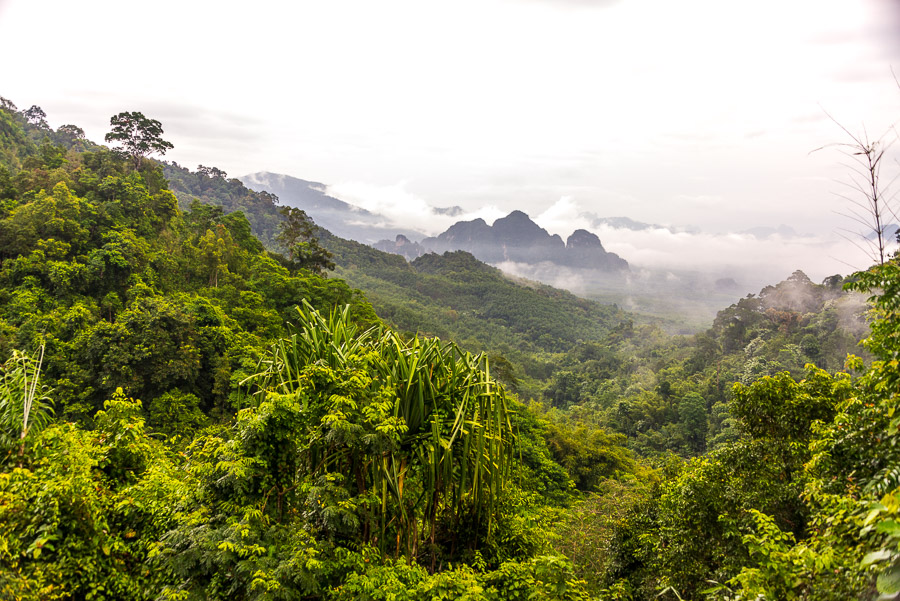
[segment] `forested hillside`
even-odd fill
[[[338,273],[354,287],[365,290],[379,316],[401,329],[453,339],[469,349],[486,351],[506,369],[499,376],[521,397],[546,403],[558,419],[591,423],[628,435],[629,446],[648,456],[670,451],[689,457],[735,436],[728,407],[733,382],[749,383],[762,376],[787,371],[800,378],[807,363],[833,370],[842,368],[848,353],[861,352],[856,343],[865,333],[863,297],[844,291],[840,275],[815,285],[802,271],[721,311],[709,331],[690,337],[672,337],[649,320],[539,284],[512,280],[464,252],[425,255],[408,264],[404,259],[360,244],[325,235],[322,242],[334,252]]]
[[[254,234],[267,248],[274,250],[277,244],[276,239],[280,225],[284,218],[276,206],[278,198],[264,191],[256,192],[245,187],[237,178],[228,179],[226,173],[215,167],[199,166],[195,173],[174,163],[163,162],[162,166],[163,174],[168,182],[169,188],[177,197],[182,209],[189,210],[192,203],[197,202],[221,207],[224,213],[241,212],[251,224]]]
[[[442,255],[427,254],[409,263],[403,258],[352,241],[326,236],[321,241],[335,256],[337,272],[354,286],[365,290],[382,317],[404,330],[451,338],[474,348],[493,349],[524,357],[524,353],[557,352],[570,347],[578,341],[595,341],[604,338],[609,331],[620,324],[628,316],[614,307],[585,300],[566,292],[533,282],[512,281],[499,270],[480,261],[464,251],[449,252]]]
[[[57,391],[59,417],[88,419],[119,386],[145,401],[159,417],[172,414],[162,403],[183,403],[188,411],[229,413],[241,405],[238,383],[255,367],[267,345],[286,332],[284,325],[301,297],[323,309],[350,302],[357,317],[372,324],[377,320],[369,307],[342,282],[291,272],[253,236],[242,212],[225,214],[220,208],[196,203],[189,212],[181,212],[156,163],[147,161],[136,171],[108,149],[77,152],[42,141],[42,147],[54,150],[26,158],[24,168],[6,177],[5,200],[0,216],[0,351],[7,357],[12,349],[34,349],[45,344],[44,382]]]
[[[895,258],[845,279],[836,275],[817,285],[800,272],[721,311],[706,333],[674,338],[645,319],[532,282],[514,281],[462,251],[405,260],[317,230],[301,211],[281,209],[273,196],[251,192],[216,168],[187,169],[151,160],[147,148],[165,149],[161,125],[135,112],[114,117],[145,131],[157,145],[110,148],[89,142],[73,125],[51,130],[38,106],[21,112],[4,100],[0,121],[0,597],[14,599],[220,599],[437,600],[866,599],[893,598],[900,590],[900,493],[898,439],[900,269]]]
[[[550,427],[491,380],[489,360],[438,340],[401,337],[384,328],[363,296],[341,281],[304,268],[302,258],[267,253],[242,212],[229,210],[266,198],[229,185],[223,173],[181,173],[180,189],[209,186],[214,204],[186,200],[182,211],[158,162],[92,145],[59,146],[47,125],[5,108],[1,113],[11,135],[4,137],[0,221],[0,417],[2,453],[0,477],[0,589],[4,598],[284,598],[296,595],[353,599],[383,580],[430,597],[477,589],[496,599],[548,590],[557,598],[583,598],[586,586],[554,548],[550,519],[577,486],[642,472],[620,438],[598,431],[575,450],[604,463],[565,467],[570,452],[547,444],[574,436],[565,427]],[[292,222],[305,232],[301,215],[289,213],[275,232],[276,244],[290,239]],[[271,200],[252,217],[278,214]],[[294,241],[308,251],[315,238]],[[234,205],[220,200],[229,191]]]

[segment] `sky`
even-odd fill
[[[769,264],[787,274],[800,267],[815,279],[868,266],[847,216],[850,171],[841,146],[850,134],[897,138],[892,125],[900,119],[900,89],[891,70],[900,75],[900,3],[895,0],[457,0],[453,2],[332,0],[323,2],[156,0],[150,4],[101,0],[0,0],[0,93],[23,109],[35,103],[45,109],[51,127],[73,122],[100,142],[114,113],[129,110],[160,120],[174,149],[164,157],[194,170],[198,164],[218,167],[235,176],[266,170],[324,183],[333,194],[433,235],[450,224],[432,216],[428,207],[458,206],[489,221],[518,208],[564,239],[577,226],[595,230],[607,246],[633,263],[671,266]],[[591,227],[591,216],[622,216],[664,226],[641,233]],[[789,225],[801,236],[761,240],[744,233],[749,227]],[[897,171],[897,145],[887,157],[883,178]]]

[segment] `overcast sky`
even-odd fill
[[[603,242],[629,259],[665,256],[681,245],[699,243],[683,260],[715,260],[719,247],[747,260],[756,247],[742,247],[732,234],[754,226],[787,224],[811,238],[803,249],[787,246],[770,254],[796,253],[797,265],[817,277],[866,265],[866,260],[840,247],[838,227],[851,225],[838,215],[847,203],[836,196],[848,174],[836,149],[812,150],[847,138],[825,111],[853,132],[878,137],[900,118],[900,93],[890,67],[900,75],[900,3],[893,0],[459,0],[441,3],[423,1],[209,1],[0,0],[0,94],[24,108],[36,103],[46,111],[52,127],[74,122],[98,142],[108,130],[111,114],[135,109],[161,121],[174,148],[166,157],[192,169],[200,163],[220,167],[234,177],[265,169],[325,183],[344,199],[393,215],[426,220],[421,207],[456,205],[489,217],[520,208],[565,237],[588,213],[703,229],[704,236],[659,247],[607,231]]]

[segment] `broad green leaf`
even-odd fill
[[[889,519],[878,523],[876,527],[876,531],[882,533],[887,534],[891,536],[900,536],[900,523],[893,519]]]
[[[889,559],[894,555],[890,550],[886,549],[882,549],[882,550],[871,552],[864,556],[861,564],[863,567],[879,562]]]
[[[887,595],[897,595],[900,591],[900,566],[893,565],[878,576],[876,584],[878,592]]]

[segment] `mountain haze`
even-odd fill
[[[491,266],[464,250],[423,253],[412,261],[330,233],[297,211],[284,211],[273,192],[253,191],[215,167],[186,168],[88,143],[73,125],[50,129],[37,106],[21,112],[0,97],[0,599],[298,599],[325,601],[469,599],[473,601],[654,601],[671,592],[680,599],[869,599],[900,582],[898,547],[900,445],[897,418],[900,265],[896,255],[868,271],[815,283],[801,270],[718,311],[710,327],[693,336],[670,336],[659,324],[611,305],[509,275],[517,266],[590,285],[646,277],[604,249],[597,235],[579,228],[563,242],[518,210],[488,226],[484,220],[461,221],[427,244],[466,245],[498,262]],[[307,207],[341,216],[364,214],[298,179],[287,184],[314,192]],[[681,275],[652,273],[647,282],[669,297]],[[731,276],[710,283],[731,295],[740,285]],[[400,234],[393,245],[410,251],[426,247]],[[694,278],[676,285],[706,295]],[[116,118],[143,122],[141,114],[121,113]]]
[[[251,190],[268,192],[277,196],[282,204],[304,210],[317,224],[338,236],[352,239],[366,243],[372,243],[388,235],[393,235],[399,233],[416,238],[421,237],[420,233],[395,226],[388,218],[343,201],[327,194],[325,184],[301,179],[286,175],[267,172],[258,172],[238,178]]]
[[[417,243],[412,243],[406,236],[398,235],[395,241],[383,240],[374,245],[377,249],[402,255],[411,260],[426,253],[432,252],[440,254],[445,252],[462,250],[470,253],[482,261],[493,264],[508,262],[531,264],[548,262],[563,266],[613,272],[627,271],[628,263],[616,254],[607,252],[596,235],[584,229],[577,230],[564,242],[559,235],[549,233],[533,221],[523,212],[517,210],[489,225],[482,218],[458,222],[436,237],[428,237]]]

